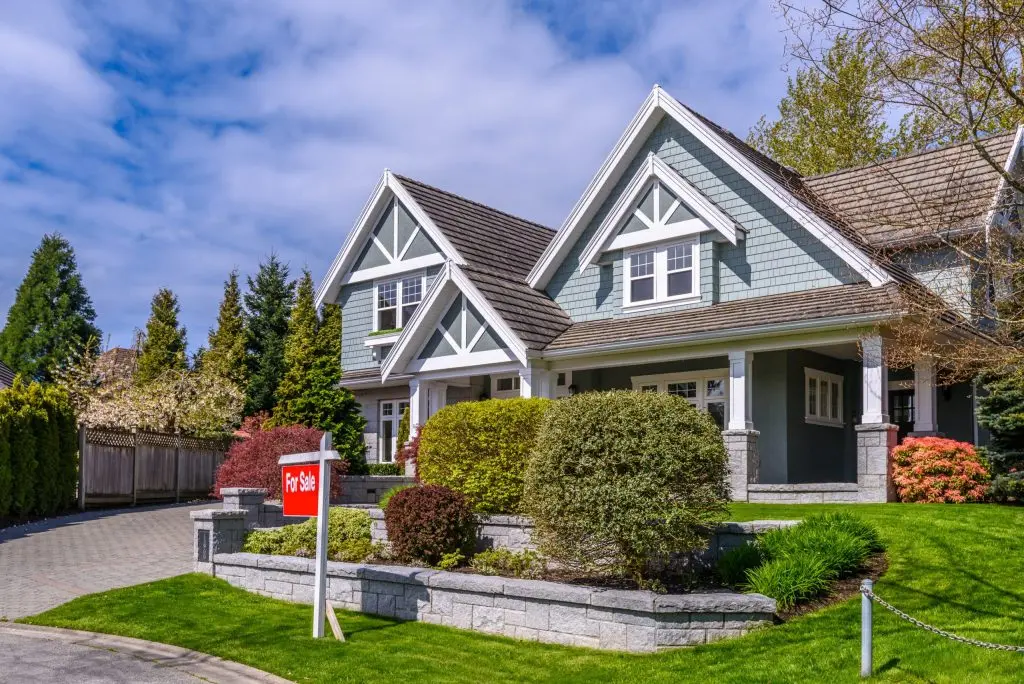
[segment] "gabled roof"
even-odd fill
[[[979,153],[972,141],[899,157],[886,161],[804,179],[804,183],[875,245],[890,246],[948,233],[983,228],[987,214],[1000,188],[1002,177]],[[993,160],[1008,169],[1013,151],[1020,149],[1021,130],[985,138],[979,144]]]
[[[12,386],[15,376],[14,371],[7,366],[0,360],[0,389]]]

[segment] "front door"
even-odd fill
[[[914,428],[915,417],[914,390],[910,389],[890,390],[889,397],[890,414],[892,423],[898,426],[898,439],[900,443]]]

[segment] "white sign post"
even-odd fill
[[[279,457],[279,464],[283,466],[297,465],[307,463],[319,463],[317,518],[317,533],[314,600],[313,638],[320,638],[324,636],[327,607],[326,594],[326,573],[328,538],[328,519],[330,500],[330,474],[332,461],[340,460],[339,454],[332,450],[332,436],[330,432],[325,432],[321,440],[320,451],[287,455]]]

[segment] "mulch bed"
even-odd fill
[[[843,602],[859,594],[861,582],[865,579],[876,581],[887,571],[889,563],[885,552],[875,554],[869,558],[863,570],[858,575],[836,581],[833,586],[830,594],[806,603],[799,604],[786,611],[780,611],[777,615],[779,619],[783,621],[825,608],[832,605]]]

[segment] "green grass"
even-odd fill
[[[692,649],[640,656],[526,643],[418,623],[405,623],[353,613],[338,614],[349,642],[314,641],[308,636],[312,609],[257,597],[205,576],[191,575],[84,597],[24,622],[114,633],[180,645],[252,665],[300,682],[473,682],[532,681],[743,682],[859,681],[859,598],[735,640]],[[986,506],[876,505],[854,507],[735,505],[733,520],[801,518],[825,510],[852,510],[878,526],[890,557],[890,572],[876,585],[878,594],[927,622],[971,637],[1024,646],[1024,542],[1024,508]],[[947,641],[917,629],[876,607],[875,680],[907,682],[1017,682],[1024,671],[1023,654],[988,651]]]

